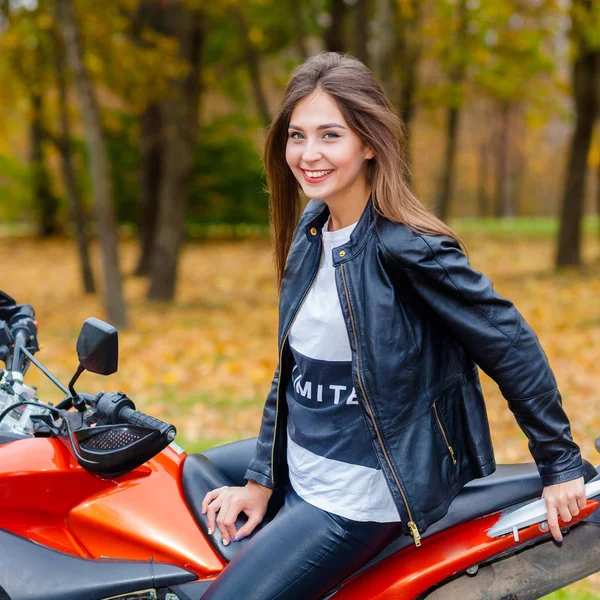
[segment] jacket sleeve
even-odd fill
[[[275,489],[272,478],[272,448],[274,439],[276,410],[276,400],[279,375],[279,365],[275,371],[270,390],[267,396],[263,412],[260,429],[255,450],[245,474],[245,479],[253,481],[271,489]]]
[[[467,257],[454,239],[448,236],[434,236],[413,234],[408,240],[398,235],[398,241],[387,245],[385,251],[396,267],[403,271],[418,299],[439,317],[454,337],[463,345],[470,356],[498,385],[520,427],[527,437],[529,448],[545,486],[575,479],[583,475],[583,465],[579,448],[572,438],[569,421],[563,409],[561,396],[546,355],[535,333],[511,301],[497,294],[489,278],[471,267]]]

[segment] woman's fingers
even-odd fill
[[[202,514],[206,514],[208,506],[219,494],[223,488],[218,488],[208,492],[207,492],[202,502]]]
[[[572,519],[572,515],[570,511],[568,502],[566,498],[561,498],[558,503],[557,507],[560,517],[564,523],[569,523]]]
[[[236,535],[235,540],[238,541],[245,537],[249,536],[254,530],[258,524],[262,521],[263,518],[258,511],[252,511],[248,516],[247,522],[237,531]]]
[[[218,497],[209,504],[207,508],[208,532],[209,535],[212,535],[216,530],[216,515],[217,511],[221,508],[221,498]]]
[[[556,484],[545,486],[541,497],[545,499],[548,518],[548,524],[553,536],[556,541],[562,541],[562,535],[558,523],[558,514],[564,523],[569,523],[586,505],[584,481],[583,476],[579,478]]]
[[[232,541],[235,541],[236,535],[236,530],[235,523],[241,511],[242,511],[241,502],[239,498],[232,498],[229,504],[227,511],[222,510],[223,518],[223,526],[226,532],[226,536],[223,534],[223,543],[226,545]]]
[[[235,513],[235,501],[228,494],[224,499],[216,520],[217,526],[221,534],[223,544],[228,545],[233,537],[235,530],[235,526],[231,524],[231,519],[232,509]],[[235,516],[233,519],[233,524],[235,521]]]
[[[561,542],[562,540],[562,534],[558,522],[558,515],[557,508],[546,498],[547,519],[550,530],[553,536],[556,541]]]
[[[573,517],[578,516],[580,511],[578,503],[578,497],[574,494],[567,498],[568,508],[568,509],[570,513]]]
[[[208,526],[208,532],[211,536],[218,528],[221,534],[223,544],[225,545],[249,535],[261,521],[265,514],[270,495],[264,491],[269,489],[257,484],[244,487],[235,487],[225,486],[207,493],[202,504],[202,512],[207,514]],[[248,516],[248,522],[237,532],[235,523],[239,515],[243,510]]]

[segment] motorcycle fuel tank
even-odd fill
[[[200,578],[210,578],[222,570],[224,563],[205,540],[187,507],[179,486],[181,465],[186,455],[169,447],[146,464],[115,480],[103,479],[88,472],[80,466],[62,440],[49,438],[26,438],[0,446],[0,527],[41,544],[72,555],[87,558],[105,558],[165,562],[193,571]]]

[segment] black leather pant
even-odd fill
[[[401,523],[383,523],[354,521],[322,510],[301,499],[288,484],[283,505],[273,520],[251,535],[245,547],[237,554],[203,596],[201,600],[276,600],[291,599],[305,600],[318,599],[376,555],[396,537],[401,535]]]

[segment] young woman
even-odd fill
[[[310,58],[292,74],[281,109],[269,128],[264,153],[276,247],[275,254],[279,285],[279,363],[266,401],[257,445],[242,487],[224,487],[209,492],[202,503],[212,532],[218,527],[225,545],[250,535],[263,519],[274,488],[281,490],[286,500],[274,519],[255,532],[208,591],[207,599],[317,598],[380,551],[398,534],[410,534],[418,547],[425,528],[445,515],[452,500],[467,481],[493,473],[495,465],[487,417],[478,375],[477,364],[497,382],[525,435],[543,481],[550,528],[558,542],[561,538],[557,515],[567,522],[585,506],[581,452],[573,441],[553,373],[535,334],[511,301],[497,295],[488,277],[472,269],[457,236],[414,197],[403,180],[402,123],[370,71],[356,58],[326,52]],[[300,216],[300,190],[311,200]],[[235,520],[242,511],[249,519],[236,531]]]

